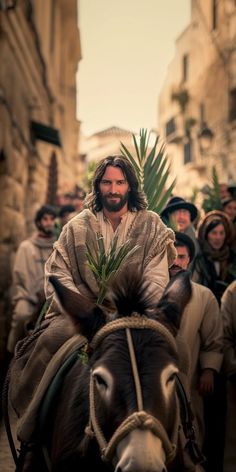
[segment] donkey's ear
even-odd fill
[[[106,316],[102,309],[95,304],[96,303],[80,294],[79,292],[76,293],[65,286],[54,276],[50,276],[49,279],[50,282],[53,286],[63,312],[69,316],[73,323],[77,331],[86,337],[91,338],[95,333],[105,322]]]
[[[179,329],[182,314],[187,304],[190,300],[192,294],[192,290],[189,271],[183,270],[178,273],[173,277],[172,277],[165,290],[162,297],[159,302],[157,306],[165,316],[167,322],[171,322],[175,327],[175,328]]]

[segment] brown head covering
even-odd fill
[[[219,223],[222,223],[225,229],[226,236],[224,245],[229,245],[232,243],[234,236],[234,227],[232,222],[226,213],[223,212],[219,210],[214,210],[207,213],[200,223],[198,231],[198,237],[200,245],[203,246],[207,239],[208,230],[211,223],[219,221]]]

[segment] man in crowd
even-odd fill
[[[195,254],[199,253],[199,246],[196,235],[195,229],[193,224],[196,219],[198,215],[198,211],[196,206],[192,203],[187,201],[180,197],[175,196],[171,198],[164,209],[161,214],[162,220],[168,224],[173,225],[174,229],[187,235],[193,240],[195,248]]]
[[[192,288],[192,296],[182,316],[179,334],[185,341],[189,348],[191,359],[191,400],[194,413],[197,421],[198,437],[198,443],[203,447],[204,431],[205,429],[204,424],[203,403],[202,398],[206,396],[210,397],[214,391],[215,373],[219,372],[222,363],[223,335],[223,331],[222,320],[219,313],[219,307],[216,299],[209,289],[197,283],[191,282]],[[177,252],[177,257],[173,265],[170,269],[170,275],[172,276],[182,269],[186,270],[194,257],[194,245],[191,239],[186,234],[179,232],[175,232],[176,238],[175,245]]]
[[[53,245],[55,241],[54,228],[54,224],[56,216],[56,211],[50,206],[44,204],[37,212],[35,216],[35,224],[38,231],[30,237],[22,242],[19,247],[16,254],[13,270],[13,311],[10,331],[8,339],[7,348],[10,353],[13,353],[17,341],[25,336],[25,327],[28,322],[31,322],[32,318],[38,315],[45,301],[44,288],[44,269],[45,263],[52,251]]]
[[[119,272],[129,269],[135,273],[139,270],[149,282],[149,291],[154,303],[158,301],[169,279],[168,266],[172,263],[175,256],[174,241],[174,232],[165,226],[157,214],[147,210],[147,203],[145,195],[138,188],[138,181],[132,164],[121,155],[106,157],[98,166],[95,172],[92,192],[88,198],[86,204],[88,208],[84,210],[69,222],[63,229],[59,239],[54,246],[54,250],[46,265],[46,273],[47,277],[53,274],[65,285],[72,290],[94,299],[98,297],[99,285],[88,264],[86,254],[88,245],[92,248],[97,248],[97,236],[102,234],[106,253],[108,253],[115,236],[117,239],[117,248],[119,248],[128,240],[131,248],[138,245],[137,249],[133,255],[125,260]],[[51,284],[46,283],[46,294],[51,303],[47,316],[61,312],[54,295]]]

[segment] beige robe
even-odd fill
[[[61,312],[48,279],[51,274],[55,275],[63,284],[73,291],[81,293],[96,300],[98,293],[98,284],[88,264],[86,253],[86,242],[95,251],[97,246],[96,234],[103,234],[107,246],[107,239],[111,233],[111,228],[106,226],[107,224],[100,213],[97,217],[89,210],[84,210],[65,225],[59,239],[54,246],[54,250],[46,265],[46,297],[51,302],[47,317]],[[127,217],[122,218],[121,227],[116,228],[119,232],[118,245],[129,239],[131,248],[138,244],[138,250],[125,261],[119,273],[123,274],[128,269],[134,273],[140,272],[149,282],[148,290],[153,297],[153,304],[158,301],[169,279],[168,270],[168,263],[170,266],[177,255],[173,244],[174,238],[174,232],[165,226],[157,214],[148,210],[143,210],[132,213],[127,212]]]
[[[224,293],[222,298],[221,311],[223,319],[224,329],[224,366],[227,376],[227,401],[226,424],[225,442],[224,461],[224,472],[235,472],[236,468],[236,280],[229,285]]]
[[[38,308],[43,302],[44,298],[44,267],[46,262],[52,251],[55,238],[42,238],[35,234],[32,237],[22,242],[19,247],[16,254],[13,270],[13,309],[10,332],[8,339],[7,348],[9,352],[13,352],[17,341],[22,338],[25,334],[24,326],[31,318]]]
[[[201,447],[204,435],[203,412],[203,406],[202,397],[198,394],[197,387],[199,376],[202,370],[209,368],[219,372],[221,367],[223,356],[223,329],[222,320],[219,311],[219,307],[216,299],[209,289],[195,282],[191,282],[192,288],[192,296],[182,315],[181,324],[178,336],[184,339],[189,348],[191,363],[191,397],[192,407],[196,418],[198,438],[198,440]]]

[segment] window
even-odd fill
[[[168,136],[174,132],[176,131],[175,121],[174,118],[170,119],[166,124],[166,136]]]
[[[205,105],[202,103],[200,103],[199,110],[199,119],[200,117],[199,121],[202,126],[204,122],[205,123],[206,119],[205,121]]]
[[[182,62],[182,78],[183,82],[186,82],[188,78],[188,55],[185,54],[183,57]]]
[[[235,88],[230,91],[229,100],[229,121],[233,121],[236,120],[236,88]]]
[[[212,30],[216,30],[217,28],[218,19],[217,4],[217,0],[212,0]]]
[[[192,162],[191,149],[191,142],[190,140],[184,144],[184,164],[186,164]]]

